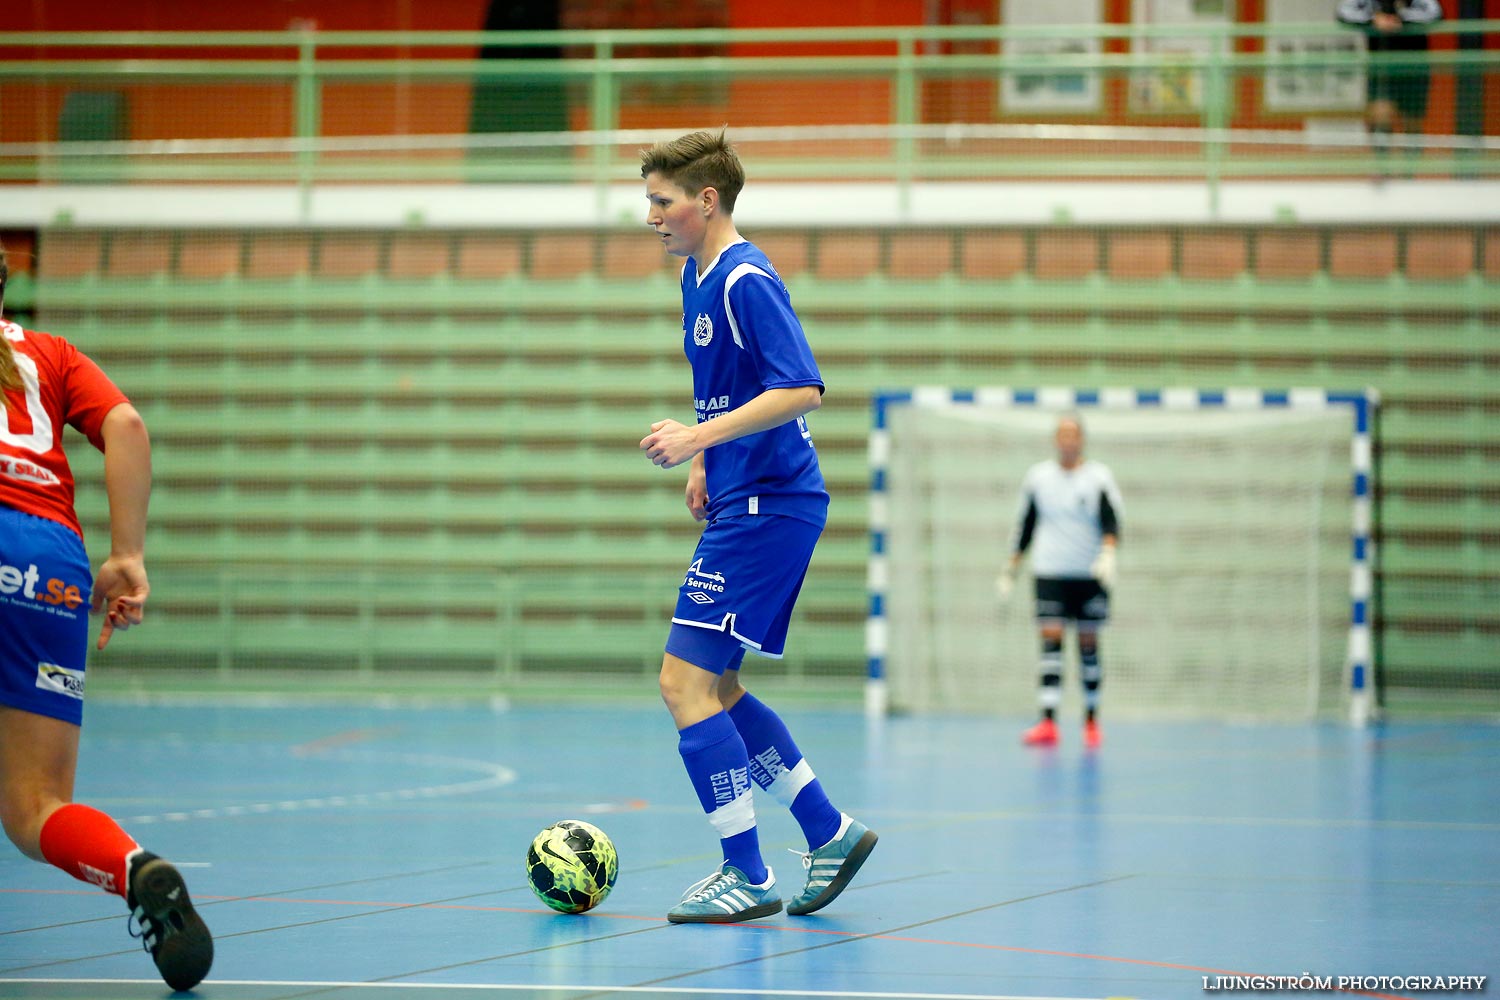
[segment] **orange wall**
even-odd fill
[[[763,78],[735,81],[729,94],[730,121],[739,126],[753,126],[885,123],[890,119],[892,99],[889,86],[883,81]],[[925,0],[851,0],[839,4],[800,2],[796,0],[730,0],[730,24],[737,28],[787,28],[829,26],[891,26],[923,24]],[[733,56],[822,55],[895,55],[896,47],[890,43],[838,44],[732,45],[728,53]]]
[[[926,0],[848,0],[842,3],[812,2],[793,0],[730,0],[730,26],[737,28],[789,28],[835,26],[895,26],[924,24]],[[895,46],[883,43],[829,46],[816,44],[787,46],[779,51],[807,54],[894,54]],[[758,45],[751,47],[731,47],[731,54],[772,54],[779,47]]]
[[[0,31],[194,31],[283,30],[305,24],[324,30],[477,30],[483,26],[488,0],[444,0],[440,4],[413,0],[293,0],[246,4],[184,3],[179,0],[133,0],[129,2],[16,0],[0,4]],[[270,81],[259,84],[125,85],[131,139],[257,137],[276,137],[293,135],[294,97],[290,82]],[[325,134],[404,134],[416,132],[462,132],[468,129],[469,87],[448,82],[414,88],[385,84],[342,84],[329,86],[322,109]],[[78,85],[40,86],[11,81],[0,86],[0,141],[55,140],[63,96]],[[293,59],[293,49],[129,50],[53,47],[9,57],[57,60],[98,58]],[[392,47],[338,50],[339,57],[399,59],[410,50]],[[423,50],[421,55],[474,56],[474,49]],[[92,84],[93,89],[107,89],[109,84]]]
[[[69,0],[65,3],[45,0],[13,0],[0,6],[0,31],[75,31],[134,30],[157,31],[282,30],[307,20],[325,30],[386,29],[415,30],[440,29],[476,29],[482,26],[487,0],[446,0],[436,3],[413,0],[279,0],[269,3],[185,3],[180,0],[134,0],[124,3],[101,0]]]
[[[0,33],[17,30],[277,30],[305,22],[323,29],[479,29],[483,24],[489,0],[284,0],[263,4],[184,3],[179,0],[139,0],[132,2],[13,0],[0,3]],[[725,121],[741,126],[788,124],[879,123],[889,119],[892,95],[883,81],[764,78],[688,88],[674,85],[636,86],[620,116],[622,127],[688,127]],[[161,84],[128,87],[130,132],[135,139],[292,135],[294,108],[290,83],[192,86]],[[718,0],[691,8],[693,26],[714,22],[743,28],[921,24],[930,12],[945,23],[986,24],[996,19],[1000,0]],[[470,85],[461,81],[409,86],[379,83],[330,84],[325,88],[322,123],[325,135],[464,132],[469,124]],[[0,142],[55,138],[64,85],[45,87],[10,81],[0,87]],[[926,121],[994,121],[997,115],[996,80],[928,81],[921,97]],[[592,26],[672,26],[688,24],[666,0],[561,0],[565,23]],[[733,45],[729,55],[891,53],[889,42],[841,45]],[[1261,115],[1258,81],[1238,81],[1236,126],[1297,127],[1302,117]],[[1427,131],[1452,132],[1455,82],[1452,74],[1433,74]],[[1106,84],[1104,112],[1071,120],[1115,124],[1135,120],[1127,113],[1123,78]],[[64,59],[120,55],[119,51],[54,48],[19,54],[19,58]],[[1500,131],[1500,74],[1489,74],[1484,85],[1489,113],[1486,131]],[[272,51],[193,52],[194,58],[292,58],[291,49]],[[1132,0],[1103,0],[1106,22],[1129,23]],[[341,57],[400,58],[410,49],[338,50]],[[1264,0],[1239,0],[1241,18],[1260,19]],[[576,87],[573,124],[586,127],[586,99]],[[993,43],[942,45],[946,51],[994,52]],[[1150,124],[1196,124],[1196,116],[1150,116]],[[473,49],[422,50],[421,55],[474,56]],[[181,50],[135,51],[132,56],[183,57]],[[1433,42],[1438,49],[1455,47],[1456,39],[1444,35]],[[1486,13],[1500,18],[1500,0],[1486,0]],[[1448,16],[1456,16],[1458,0],[1442,0]],[[1107,51],[1124,51],[1124,40],[1107,42]]]

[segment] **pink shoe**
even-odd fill
[[[1089,749],[1097,749],[1102,743],[1102,732],[1096,720],[1089,720],[1085,722],[1084,733],[1084,746]]]
[[[1022,738],[1023,744],[1029,746],[1055,746],[1058,742],[1058,734],[1055,720],[1044,718],[1024,732]]]

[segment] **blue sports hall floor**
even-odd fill
[[[110,811],[147,847],[179,863],[218,944],[215,967],[194,995],[225,1000],[477,1000],[481,998],[717,997],[1204,998],[1223,976],[1361,976],[1345,996],[1439,996],[1383,977],[1500,975],[1500,725],[1477,722],[1390,722],[1359,731],[1335,725],[1253,726],[1111,722],[1103,749],[1085,753],[1071,724],[1057,750],[1026,750],[1016,740],[1025,718],[897,717],[871,723],[856,711],[796,707],[783,712],[836,804],[875,827],[882,840],[858,879],[836,903],[817,914],[732,925],[668,925],[663,916],[685,888],[715,867],[718,846],[685,780],[666,712],[639,698],[617,705],[316,704],[95,701],[88,706],[77,798]],[[0,859],[0,996],[102,1000],[170,995],[127,930],[123,903],[6,848]],[[599,909],[580,917],[555,914],[536,902],[524,880],[524,851],[536,830],[561,818],[586,818],[611,834],[622,858],[618,887]],[[797,827],[773,799],[757,796],[762,842],[787,896],[801,887]]]

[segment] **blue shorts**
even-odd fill
[[[682,584],[666,646],[666,652],[716,674],[739,667],[746,649],[768,658],[782,657],[790,618],[823,526],[785,516],[771,515],[745,515],[711,521],[702,534]]]
[[[80,537],[63,524],[0,506],[0,704],[81,725],[89,625],[88,615],[92,581],[88,558]]]

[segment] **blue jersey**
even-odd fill
[[[692,366],[696,415],[701,424],[739,407],[769,389],[815,385],[823,389],[822,379],[786,288],[765,255],[751,243],[742,240],[726,247],[699,280],[697,262],[689,257],[682,271],[684,350]],[[777,514],[824,525],[829,499],[805,417],[715,446],[704,451],[710,519],[751,514]]]

